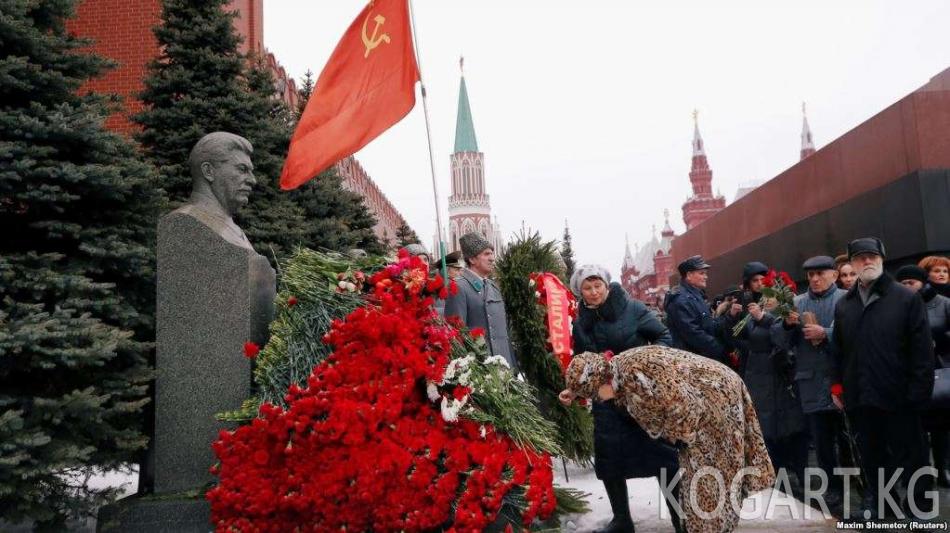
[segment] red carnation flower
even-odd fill
[[[734,368],[738,368],[740,362],[738,354],[734,351],[733,351],[728,354],[730,361],[731,366]]]
[[[253,460],[255,464],[262,466],[266,465],[269,459],[269,456],[267,452],[263,450],[257,450],[253,455]]]
[[[291,307],[295,306],[298,302],[298,299],[294,296],[290,296],[287,301],[288,306]]]
[[[258,356],[260,352],[260,347],[256,343],[249,341],[245,342],[243,349],[245,357],[252,359]]]
[[[831,384],[830,391],[833,396],[841,396],[843,393],[843,388],[842,384],[838,383],[836,383],[832,385]]]
[[[472,328],[470,331],[470,335],[475,338],[482,337],[484,336],[485,332],[484,328],[477,327],[476,328]]]
[[[471,393],[471,389],[469,387],[459,386],[453,390],[453,395],[454,399],[460,401],[464,398]]]

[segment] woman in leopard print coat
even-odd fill
[[[651,437],[664,439],[678,447],[682,472],[680,500],[689,533],[718,533],[732,531],[739,522],[738,511],[747,495],[769,488],[774,481],[775,474],[766,449],[753,404],[742,380],[734,371],[713,360],[673,348],[651,345],[624,351],[608,360],[604,355],[587,352],[575,356],[567,369],[566,381],[568,389],[562,392],[562,401],[577,396],[591,398],[598,394],[603,398],[614,397]],[[723,492],[714,471],[721,474]]]

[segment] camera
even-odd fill
[[[743,309],[747,308],[748,304],[753,303],[758,303],[756,297],[752,291],[742,291],[738,299],[737,298],[737,303],[742,305]]]

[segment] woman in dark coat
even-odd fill
[[[740,372],[752,398],[766,445],[776,471],[784,467],[789,475],[795,472],[799,484],[795,489],[803,489],[805,480],[804,470],[807,465],[808,437],[805,431],[805,419],[790,376],[792,362],[787,351],[781,349],[773,342],[771,328],[776,319],[764,310],[760,304],[763,279],[768,272],[768,266],[758,262],[750,262],[743,269],[743,287],[746,310],[751,316],[747,326],[739,333],[737,341],[741,354]]]
[[[676,450],[672,446],[653,439],[629,416],[611,401],[595,401],[592,407],[595,425],[595,474],[603,481],[613,513],[612,522],[602,532],[626,532],[634,530],[628,499],[626,480],[631,478],[660,476],[661,469],[667,468],[666,479],[672,479],[678,469]],[[647,344],[671,345],[672,339],[667,329],[643,303],[630,298],[619,284],[610,282],[610,273],[599,265],[586,265],[577,269],[571,279],[571,288],[581,299],[579,315],[573,327],[574,353],[610,351],[616,353]],[[680,532],[680,523],[675,513],[671,513],[675,530]]]
[[[926,305],[931,334],[934,342],[935,368],[950,367],[950,299],[939,294],[932,284],[928,273],[924,268],[913,265],[905,265],[897,271],[895,278],[898,282],[921,295]],[[924,413],[922,419],[924,426],[929,432],[931,450],[933,457],[933,465],[937,472],[937,484],[941,487],[950,487],[950,478],[947,471],[947,459],[950,452],[950,440],[948,436],[947,425],[950,421],[950,415],[944,410],[932,410]],[[931,264],[941,264],[936,261],[931,261]],[[934,258],[926,258],[923,263]],[[946,267],[946,258],[936,258],[943,259]]]

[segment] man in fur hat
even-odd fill
[[[459,237],[459,242],[466,267],[455,280],[458,288],[457,294],[449,296],[445,304],[445,317],[458,316],[468,328],[482,328],[485,332],[485,339],[492,355],[502,355],[514,371],[517,371],[517,361],[509,339],[506,310],[500,289],[494,280],[490,279],[495,267],[495,254],[492,244],[478,233],[472,232]]]

